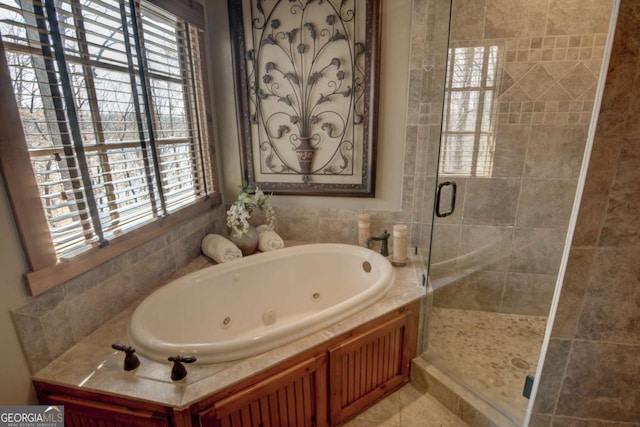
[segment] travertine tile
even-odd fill
[[[460,274],[455,276],[451,283],[442,283],[442,285],[434,289],[434,306],[441,307],[499,312],[506,277],[506,273],[502,272],[480,271],[479,272],[471,271],[466,272],[457,270]],[[433,286],[440,285],[438,280]]]
[[[485,0],[453,0],[451,8],[451,21],[450,25],[451,31],[451,40],[465,40],[482,39],[484,30]]]
[[[624,139],[622,149],[614,182],[609,193],[608,207],[605,222],[601,232],[599,246],[635,246],[640,245],[640,205],[638,201],[638,195],[640,191],[640,169],[638,165],[640,161],[640,138]]]
[[[551,339],[547,350],[545,362],[538,391],[535,398],[535,403],[534,412],[544,414],[552,414],[555,408],[566,365],[571,347],[571,341],[565,340]]]
[[[506,279],[500,312],[506,313],[539,316],[548,316],[556,284],[556,275],[534,274],[525,274],[509,273]]]
[[[68,299],[75,297],[85,292],[97,284],[101,278],[105,278],[107,274],[102,274],[101,266],[90,271],[65,283],[61,287],[64,291],[65,298]],[[119,263],[119,260],[113,260],[112,263]]]
[[[53,310],[42,317],[43,330],[50,356],[54,359],[73,346],[76,342],[74,338],[67,313],[67,308],[66,304],[60,304]]]
[[[102,325],[115,315],[126,308],[127,301],[123,300],[122,296],[125,292],[112,278],[97,285],[89,290],[66,302],[66,311],[75,342],[78,342]]]
[[[458,225],[439,224],[438,226],[433,228],[432,243],[432,256],[431,260],[432,264],[453,259],[455,259],[458,253],[458,244],[460,236],[460,226]]]
[[[456,262],[456,267],[468,270],[474,269],[477,270],[508,271],[513,232],[512,227],[478,226],[468,226],[466,225],[461,228],[461,234],[459,248],[457,253],[460,258]]]
[[[64,300],[64,294],[61,287],[56,287],[35,298],[31,298],[29,302],[21,306],[14,310],[15,313],[37,317],[42,316],[54,309],[60,304],[62,304]]]
[[[492,176],[497,177],[521,177],[528,143],[530,127],[528,125],[514,124],[499,124],[496,129]]]
[[[524,175],[528,177],[553,178],[577,178],[581,168],[588,128],[583,125],[554,125],[546,124],[532,126],[528,152],[526,158]]]
[[[597,83],[597,77],[581,62],[577,64],[565,75],[559,81],[563,88],[570,94],[573,99],[579,99],[586,91]],[[593,97],[588,98],[593,100]]]
[[[585,341],[574,341],[573,346],[564,380],[558,401],[556,414],[582,418],[600,419],[613,421],[636,422],[640,419],[640,390],[637,386],[637,380],[640,374],[640,346],[632,345]]]
[[[526,62],[524,63],[509,63],[505,64],[504,68],[507,73],[513,78],[513,80],[517,81],[532,70],[537,64],[530,62]]]
[[[533,414],[531,417],[528,427],[550,427],[551,425],[551,416],[539,414]]]
[[[557,417],[557,416],[552,419],[551,427],[639,427],[640,423],[630,422],[632,423],[622,422],[618,422],[606,420],[585,419],[581,419],[568,417]]]
[[[565,101],[569,101],[575,99],[560,83],[554,83],[543,93],[539,97],[535,98],[537,101],[550,102]],[[556,119],[556,122],[560,121]]]
[[[377,422],[368,420],[364,420],[359,418],[355,418],[341,425],[344,427],[399,427],[399,424],[392,424],[384,422]]]
[[[424,71],[420,69],[409,71],[409,87],[407,113],[407,124],[412,124],[416,125],[420,124],[424,124],[420,119],[419,110],[420,112],[420,104],[425,101],[425,93],[426,88],[425,81],[426,76]]]
[[[520,179],[504,178],[493,178],[489,179],[472,179],[468,180],[465,200],[465,209],[463,223],[469,225],[487,225],[506,226],[515,224],[515,220],[520,183]]]
[[[571,248],[563,282],[560,298],[553,325],[552,336],[558,338],[574,338],[577,331],[577,326],[581,313],[586,292],[592,272],[595,255],[595,248],[581,248],[575,246]]]
[[[554,275],[558,273],[562,254],[565,242],[566,230],[558,229],[522,228],[515,228],[514,233],[509,271],[523,273],[532,273]]]
[[[621,149],[624,142],[622,138],[616,138],[597,136],[594,141],[589,163],[586,181],[584,187],[572,244],[576,246],[593,246],[597,245],[601,230],[604,223],[609,201],[609,192],[615,177]]]
[[[455,384],[463,384],[465,390],[469,390],[491,404],[494,409],[498,408],[504,415],[514,420],[514,425],[521,425],[528,405],[527,399],[521,396],[522,388],[526,374],[535,372],[546,323],[546,317],[538,316],[526,316],[467,310],[446,309],[434,307],[431,313],[430,343],[427,351],[422,357],[440,371]],[[446,401],[455,402],[454,398],[450,396]]]
[[[518,210],[516,222],[516,226],[525,227],[568,228],[569,221],[574,201],[577,183],[576,179],[532,179],[524,178],[522,182],[522,187],[518,204]]]
[[[48,365],[53,359],[49,352],[43,326],[40,318],[15,312],[13,312],[14,322],[21,341],[24,352],[27,356],[27,360],[32,373],[36,372]]]
[[[419,126],[415,125],[409,125],[406,127],[405,140],[404,163],[404,174],[413,174],[417,173],[416,168],[416,164],[417,160],[416,156],[418,140],[418,130]]]
[[[640,264],[637,257],[640,252],[640,246],[630,248],[618,249],[598,248],[596,255],[592,274],[585,296],[586,300],[583,308],[578,326],[577,338],[621,342],[631,345],[640,345],[640,335],[637,328],[640,323]]]
[[[554,78],[546,69],[543,65],[538,63],[526,74],[518,80],[518,82],[524,91],[528,94],[531,99],[537,99],[548,89],[554,84]]]
[[[370,423],[367,425],[386,425],[401,426],[400,413],[400,392],[397,391],[385,397],[385,398],[356,417],[357,421]],[[348,423],[345,425],[352,427],[362,425],[357,423]]]
[[[295,210],[286,215],[284,209],[277,210],[278,222],[278,232],[282,238],[288,240],[295,239],[305,241],[318,241],[319,235],[319,224],[320,220],[318,215],[304,212],[298,212]]]
[[[487,0],[484,37],[489,38],[498,38],[532,36],[543,36],[546,22],[549,1],[545,0],[537,2],[533,2],[524,0]]]
[[[638,17],[638,4],[632,1],[622,1],[620,7],[611,56],[606,78],[606,85],[603,94],[602,103],[598,121],[597,134],[607,136],[619,136],[626,131],[628,118],[627,114],[634,98],[633,84],[637,71],[637,59],[640,52],[640,41],[637,37]]]
[[[609,19],[613,5],[613,1],[593,0],[551,0],[549,8],[547,26],[547,34],[553,35],[566,34],[570,35],[577,34],[582,34],[605,33],[608,31]]]
[[[410,383],[406,386],[399,390],[400,404],[400,419],[402,427],[423,427],[426,425],[436,425],[444,427],[465,427],[469,426],[449,411],[439,402],[434,398]]]
[[[181,268],[200,255],[201,252],[200,245],[204,235],[203,230],[199,228],[189,234],[185,235],[171,244],[174,254],[174,260],[176,269]]]

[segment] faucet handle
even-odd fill
[[[192,356],[182,356],[178,355],[176,356],[172,356],[168,358],[169,361],[174,363],[171,374],[171,379],[174,381],[178,381],[182,379],[187,376],[187,371],[183,364],[184,363],[193,363],[197,361],[196,357]]]
[[[135,354],[135,348],[122,344],[116,343],[112,344],[112,348],[116,350],[125,352],[124,367],[124,371],[130,371],[136,369],[140,364],[139,360]]]

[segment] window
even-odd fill
[[[206,118],[207,108],[204,80],[201,31],[189,21],[165,11],[150,2],[126,0],[0,0],[0,32],[4,54],[23,134],[20,141],[9,141],[13,153],[23,151],[28,157],[49,234],[48,244],[55,260],[48,267],[84,257],[93,251],[108,247],[120,237],[150,224],[161,224],[174,214],[207,201],[216,193]],[[3,160],[3,170],[6,182],[19,179],[9,174]],[[13,205],[16,217],[26,214]]]
[[[495,94],[497,81],[499,47],[495,46],[455,47],[449,50],[443,126],[443,138],[440,174],[476,177],[490,177],[492,172],[494,147],[493,126]]]

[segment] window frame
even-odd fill
[[[206,143],[210,160],[208,173],[214,190],[207,199],[197,201],[181,209],[110,240],[107,246],[93,248],[69,260],[59,260],[55,254],[26,142],[3,46],[0,42],[0,97],[3,101],[0,106],[0,169],[18,233],[21,241],[28,269],[24,276],[29,295],[35,296],[85,273],[169,231],[184,222],[204,214],[223,202],[218,183],[217,164],[214,145],[211,102],[207,69],[207,58],[205,46],[205,35],[202,31],[199,36],[204,95],[204,112],[209,139]],[[146,0],[151,3],[204,30],[204,6],[191,0]]]
[[[442,153],[439,166],[441,175],[448,176],[491,178],[495,143],[494,139],[495,135],[494,125],[495,109],[495,103],[497,99],[498,79],[497,72],[490,76],[489,65],[491,61],[491,56],[495,55],[495,62],[499,62],[499,47],[494,45],[481,45],[477,46],[467,46],[451,47],[448,54],[447,69],[447,80],[445,86],[445,98],[444,123],[442,131]],[[451,129],[454,115],[451,106],[451,98],[453,93],[466,93],[477,94],[477,99],[474,104],[476,109],[473,129],[457,131]],[[457,57],[461,55],[468,55],[468,49],[483,48],[479,84],[475,85],[465,81],[463,85],[455,87],[454,76],[457,65]],[[456,157],[456,151],[451,152],[448,138],[455,136],[469,136],[473,138],[472,150],[464,150],[472,155],[468,170],[464,170],[461,166],[455,166],[456,160],[449,160]],[[492,105],[490,105],[488,130],[482,130],[485,117],[486,106],[485,101],[487,93],[491,94]],[[486,150],[480,150],[482,137],[486,137],[489,141]],[[490,159],[488,165],[479,161],[481,153]],[[490,77],[494,84],[488,83]],[[491,52],[495,48],[495,53]]]

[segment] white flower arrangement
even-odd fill
[[[252,191],[250,184],[243,183],[240,190],[242,190],[237,199],[227,212],[227,226],[231,229],[233,234],[237,236],[241,236],[248,231],[250,226],[249,221],[254,210],[258,209],[264,212],[267,222],[267,226],[269,230],[273,230],[275,219],[275,212],[268,200],[271,195],[266,195],[259,187],[255,186]]]

